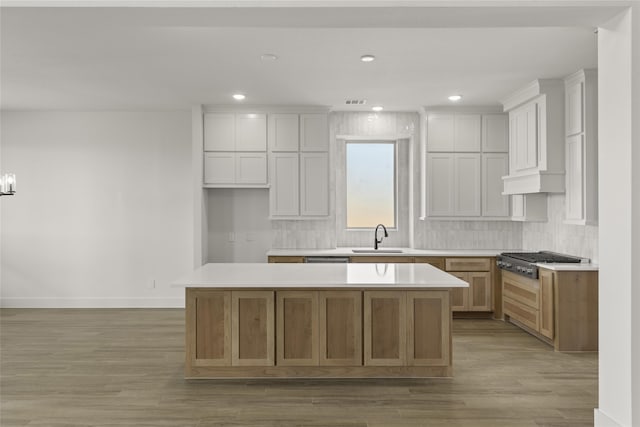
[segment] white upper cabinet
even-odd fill
[[[427,119],[427,125],[428,151],[433,152],[476,152],[480,151],[481,143],[481,116],[477,114],[443,113],[429,113]]]
[[[270,114],[268,121],[268,140],[269,150],[275,152],[298,151],[299,147],[299,114]]]
[[[454,152],[454,118],[453,114],[433,114],[429,113],[427,117],[427,150],[431,152]]]
[[[482,152],[507,152],[509,148],[508,145],[508,116],[504,114],[482,114]]]
[[[327,152],[329,149],[329,139],[328,118],[328,114],[300,114],[300,151],[307,152]]]
[[[566,175],[565,222],[573,224],[597,224],[598,212],[598,195],[597,190],[598,184],[597,143],[597,74],[595,70],[581,70],[565,78],[565,105],[566,125],[565,130],[566,144],[565,148],[566,164]]]
[[[502,195],[502,177],[508,174],[508,153],[482,153],[482,215],[493,217],[505,217],[509,215],[509,196]]]
[[[429,216],[455,216],[454,201],[455,175],[455,164],[454,155],[450,153],[428,153],[427,158],[427,208]]]
[[[476,112],[464,112],[436,111],[427,113],[426,146],[427,150],[426,169],[426,215],[433,218],[470,219],[504,219],[509,217],[509,196],[502,196],[503,186],[502,177],[508,174],[508,119],[506,114],[492,112],[488,108],[486,113],[477,108]]]
[[[268,141],[270,157],[270,214],[273,219],[303,219],[329,215],[329,140],[328,117],[327,113],[306,113],[302,114],[269,114],[269,136]]]
[[[481,173],[480,153],[465,153],[463,154],[454,154],[454,215],[459,216],[481,216],[481,182],[478,178]]]
[[[212,114],[204,114],[204,151],[235,151],[235,114],[212,113]]]
[[[329,214],[329,183],[328,178],[329,166],[328,153],[300,153],[300,214],[304,216],[325,216]]]
[[[267,136],[266,130],[267,128],[266,115],[262,114],[236,114],[236,140],[235,151],[266,151],[267,145],[266,146]]]
[[[270,213],[272,217],[285,216],[297,216],[300,214],[299,203],[299,157],[298,153],[281,152],[271,154],[271,163],[270,174],[271,178],[270,197]]]
[[[263,187],[267,185],[267,161],[266,156],[267,126],[265,114],[209,113],[204,114],[203,144],[204,148],[203,183],[204,187]]]
[[[536,193],[534,194],[519,194],[511,196],[512,208],[512,214],[511,219],[514,221],[539,222],[545,222],[548,220],[547,215],[547,195],[544,193]]]
[[[456,113],[454,116],[454,152],[476,152],[480,151],[481,145],[481,116],[478,114],[462,114]]]
[[[504,194],[561,193],[565,191],[564,130],[564,81],[556,79],[541,79],[531,83],[502,101],[505,111],[509,111],[509,174],[504,179]]]

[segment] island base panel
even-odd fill
[[[452,366],[432,367],[394,366],[366,366],[344,367],[327,366],[319,367],[315,366],[303,367],[284,367],[274,366],[272,367],[244,367],[240,369],[233,367],[192,367],[185,375],[185,379],[261,378],[416,378],[451,377],[453,373]]]

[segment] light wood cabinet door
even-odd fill
[[[325,152],[329,151],[329,135],[328,118],[327,114],[317,113],[319,114],[300,114],[300,151],[307,152]]]
[[[540,293],[540,313],[539,332],[544,336],[551,339],[554,339],[554,273],[551,271],[540,269],[539,271]]]
[[[448,291],[408,291],[407,296],[408,333],[407,340],[407,366],[446,366],[451,364],[450,337],[451,312]]]
[[[467,311],[469,306],[469,288],[450,288],[451,311]],[[469,278],[468,273],[464,272],[448,272],[452,275],[468,283],[469,283]]]
[[[232,366],[274,366],[274,331],[275,327],[274,316],[274,291],[231,291],[232,307]]]
[[[268,119],[268,145],[270,151],[284,151],[297,152],[299,148],[299,118],[298,114],[271,114]]]
[[[187,359],[192,367],[213,366],[231,366],[231,293],[227,291],[195,290],[188,290],[186,302],[188,316],[186,329]]]
[[[445,262],[444,258],[434,257],[415,257],[414,260],[415,263],[426,263],[431,265],[441,270],[445,270]]]
[[[300,153],[300,214],[303,216],[325,216],[329,214],[329,164],[328,153]]]
[[[364,291],[364,314],[363,318],[364,328],[364,366],[404,366],[406,362],[406,292],[400,291]]]
[[[469,286],[468,291],[468,311],[492,311],[492,289],[491,272],[469,272],[467,274]]]
[[[270,199],[270,210],[271,216],[295,216],[299,215],[299,166],[298,153],[273,153],[271,156],[271,163],[270,174],[271,178]]]
[[[235,148],[236,151],[266,151],[267,147],[267,126],[265,114],[236,114],[235,125],[235,137],[236,135]]]
[[[203,131],[204,137],[204,151],[235,151],[235,114],[211,113],[204,115],[204,127]]]
[[[482,149],[484,153],[495,152],[500,152],[504,153],[508,152],[508,116],[505,114],[482,114]]]
[[[281,366],[317,366],[319,362],[318,344],[319,340],[318,321],[318,291],[277,291],[277,364]]]
[[[318,295],[319,309],[319,364],[325,366],[362,366],[362,291],[320,291]]]

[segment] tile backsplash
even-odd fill
[[[522,231],[522,247],[526,250],[546,250],[589,258],[594,262],[598,262],[598,225],[577,225],[565,224],[563,220],[565,215],[565,194],[549,194],[548,199],[548,221],[539,223],[524,223]]]

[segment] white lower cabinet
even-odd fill
[[[204,185],[213,186],[232,186],[261,185],[263,186],[267,184],[267,166],[266,153],[232,152],[206,152],[204,156]]]
[[[329,214],[329,168],[328,153],[272,153],[271,163],[270,212],[271,217],[291,217],[291,219],[310,217],[325,216]]]

